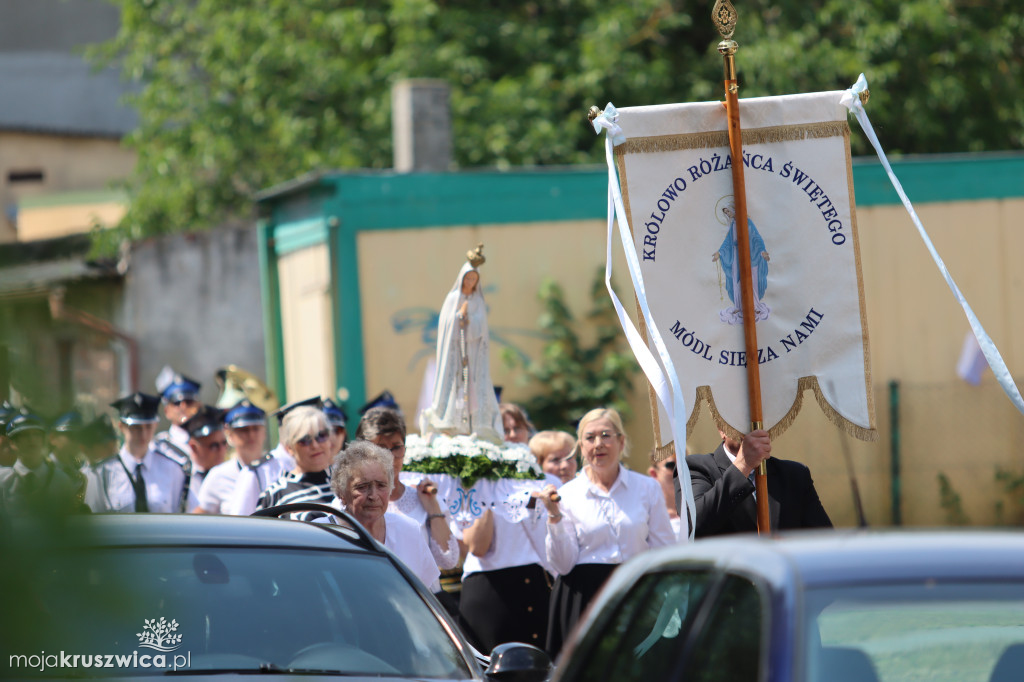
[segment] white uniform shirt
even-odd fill
[[[86,480],[86,488],[84,502],[93,512],[98,513],[108,510],[105,502],[106,496],[102,473],[103,462],[91,463],[86,462],[80,469]]]
[[[676,542],[660,485],[654,478],[630,471],[620,464],[618,478],[607,493],[591,482],[584,473],[558,489],[561,499],[559,506],[563,519],[557,523],[547,525],[546,550],[548,561],[560,575],[568,574],[577,564],[620,564],[647,549],[667,545]]]
[[[279,445],[266,456],[243,468],[236,479],[234,489],[223,508],[225,514],[245,516],[252,514],[256,509],[260,495],[283,475],[295,468],[294,459]]]
[[[207,513],[226,514],[227,503],[234,490],[236,482],[245,465],[236,457],[232,457],[231,459],[215,466],[206,475],[198,492],[197,506]]]
[[[441,590],[439,581],[440,571],[423,536],[422,526],[407,516],[388,510],[385,514],[385,546],[395,554],[431,591],[436,593]]]
[[[176,513],[181,511],[182,495],[186,473],[179,464],[154,449],[151,445],[142,460],[142,476],[145,483],[149,511],[156,513]],[[138,461],[124,448],[115,456],[104,461],[101,468],[105,498],[105,511],[128,512],[135,512],[135,495],[131,477],[135,477]]]
[[[208,471],[198,471],[193,464],[191,472],[189,488],[188,501],[185,509],[190,512],[199,506],[199,494],[201,487],[209,473]]]
[[[182,450],[186,455],[191,452],[189,441],[190,441],[189,433],[181,425],[170,425],[167,431],[158,433],[155,437],[156,440],[167,439]]]

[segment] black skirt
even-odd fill
[[[578,564],[567,574],[558,578],[555,582],[551,597],[546,649],[553,659],[558,655],[565,641],[571,633],[589,604],[618,564]]]
[[[523,642],[543,648],[545,645],[550,592],[549,577],[539,564],[528,564],[509,568],[471,573],[463,579],[461,596],[459,601],[460,623],[466,636],[477,649],[487,655],[498,644],[508,642]]]

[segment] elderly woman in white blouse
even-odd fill
[[[593,597],[618,565],[647,549],[676,542],[659,484],[653,478],[629,470],[620,463],[628,448],[620,416],[615,409],[598,408],[587,413],[578,425],[578,439],[584,463],[582,473],[555,491],[554,486],[547,486],[541,498],[548,512],[546,546],[547,559],[559,576],[553,588],[547,637],[547,649],[554,658]]]
[[[383,448],[367,441],[356,441],[340,454],[335,461],[331,482],[332,489],[344,508],[377,540],[394,553],[427,586],[436,589],[440,573],[418,524],[407,516],[388,510],[389,500],[395,481],[391,454]]]
[[[460,557],[458,542],[449,526],[449,521],[440,506],[436,489],[431,482],[421,475],[411,474],[402,475],[405,453],[406,427],[404,419],[398,411],[383,407],[375,407],[365,412],[357,428],[354,438],[371,442],[391,452],[394,485],[390,495],[390,507],[392,511],[407,516],[418,524],[438,568],[442,570],[452,569],[458,564]],[[457,609],[453,604],[449,606],[447,593],[442,592],[439,581],[430,587],[446,607],[453,611]]]

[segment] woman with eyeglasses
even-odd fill
[[[598,408],[585,414],[578,425],[578,440],[584,463],[582,473],[555,491],[553,486],[546,486],[540,497],[547,511],[546,553],[549,563],[559,575],[552,592],[547,641],[547,650],[554,657],[592,599],[616,567],[646,549],[667,545],[676,541],[669,519],[663,495],[657,482],[647,476],[629,470],[620,462],[627,451],[627,442],[619,412],[609,408]]]
[[[334,497],[330,484],[330,466],[332,462],[331,441],[331,431],[323,411],[314,406],[301,406],[290,410],[284,417],[280,426],[280,441],[286,451],[295,461],[295,467],[289,472],[281,476],[260,495],[256,508],[261,509],[290,503],[307,502],[329,504]]]

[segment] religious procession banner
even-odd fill
[[[763,424],[774,439],[793,423],[809,388],[830,420],[850,434],[867,441],[876,438],[867,329],[857,235],[847,113],[840,91],[740,100],[743,159],[730,158],[725,107],[720,101],[618,109],[619,142],[614,146],[615,161],[650,310],[677,373],[684,403],[690,406],[686,431],[692,429],[702,404],[707,403],[719,428],[734,435],[750,431],[746,361],[759,362]],[[737,257],[732,163],[744,163],[758,352],[756,358],[746,358]],[[658,448],[668,448],[673,439],[669,417],[651,391]],[[654,349],[640,315],[641,331]]]

